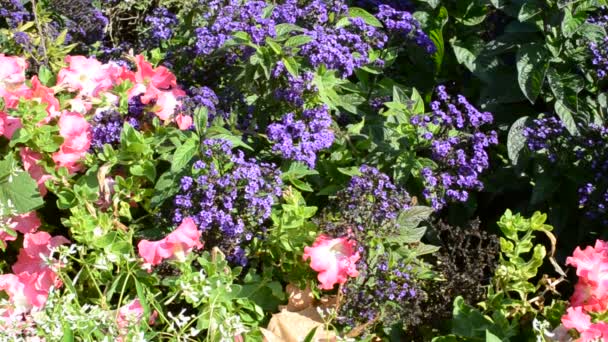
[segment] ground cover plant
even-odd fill
[[[190,1],[0,0],[0,341],[608,341],[608,109],[608,4],[599,0],[408,0],[208,0]]]

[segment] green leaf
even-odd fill
[[[507,146],[508,156],[511,161],[512,165],[518,165],[520,161],[521,153],[526,145],[526,138],[523,134],[523,130],[526,126],[527,119],[529,118],[524,116],[515,121],[512,125],[509,130],[507,141]]]
[[[5,208],[14,208],[18,214],[22,214],[27,213],[42,206],[44,202],[40,194],[35,180],[26,172],[15,172],[2,180],[0,184],[0,204]]]
[[[564,36],[568,38],[571,37],[579,30],[586,19],[586,13],[581,12],[573,16],[570,9],[566,8],[564,11],[564,16],[561,24],[561,28]]]
[[[204,136],[205,133],[207,129],[208,121],[208,108],[204,107],[199,107],[195,109],[193,119],[196,131],[199,136],[200,137]]]
[[[485,341],[488,342],[502,342],[502,340],[495,335],[490,332],[490,331],[486,329],[485,333],[486,333],[485,337]]]
[[[230,131],[223,127],[217,125],[213,125],[208,129],[207,134],[208,138],[228,140],[234,148],[239,146],[247,149],[253,152],[253,148],[248,145],[242,141],[241,137],[234,134]]]
[[[518,80],[521,90],[531,103],[534,104],[542,88],[546,74],[549,65],[547,52],[542,44],[536,43],[529,43],[522,46],[518,51],[516,57],[518,76]]]
[[[353,166],[351,167],[338,167],[337,170],[341,173],[352,177],[356,176],[360,176],[362,175],[360,171],[359,172],[359,167]]]
[[[418,226],[422,221],[428,219],[433,212],[433,210],[431,207],[421,206],[413,206],[405,210],[400,213],[397,219],[397,221],[401,226],[414,228]]]
[[[298,179],[289,179],[290,183],[300,190],[308,192],[312,192],[313,190],[313,189],[308,183]]]
[[[361,133],[361,131],[365,124],[365,118],[364,116],[360,122],[355,124],[351,124],[347,125],[347,132],[350,134],[356,135]]]
[[[527,2],[523,2],[518,15],[518,19],[521,23],[522,22],[526,21],[538,15],[542,12],[542,7],[535,1],[525,1]]]
[[[574,135],[578,135],[579,133],[576,123],[574,119],[573,114],[567,106],[559,100],[555,102],[554,108],[556,113],[560,118],[566,128],[570,134]]]
[[[349,10],[349,16],[352,17],[358,17],[362,19],[367,24],[376,27],[380,28],[383,27],[382,23],[375,17],[373,15],[361,8],[355,7],[350,7]]]
[[[299,67],[298,64],[294,58],[290,56],[291,57],[286,57],[282,58],[282,61],[285,67],[289,73],[295,77],[299,77],[299,73],[298,71]]]
[[[199,143],[198,139],[190,139],[176,149],[173,156],[172,160],[171,169],[172,172],[178,172],[182,170],[190,161],[198,151],[199,147]]]
[[[38,76],[39,80],[43,85],[48,86],[53,83],[53,75],[49,69],[45,66],[41,65],[39,69]]]
[[[275,30],[276,34],[277,37],[281,37],[286,34],[295,31],[302,32],[306,31],[305,30],[298,26],[293,24],[286,23],[282,23],[275,26]]]
[[[178,183],[179,175],[170,171],[167,171],[161,175],[155,185],[154,190],[154,194],[150,201],[150,205],[154,208],[158,206],[164,202],[168,198],[172,196],[178,192],[179,188]]]
[[[312,41],[314,39],[313,38],[307,35],[303,34],[302,35],[298,35],[290,37],[284,44],[285,47],[298,47],[302,45],[306,44]]]

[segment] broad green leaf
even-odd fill
[[[382,23],[375,17],[373,15],[361,8],[355,7],[350,7],[349,10],[349,16],[352,17],[358,17],[364,20],[365,23],[372,26],[380,28],[383,27]]]
[[[190,139],[176,149],[173,156],[171,166],[171,172],[178,172],[182,170],[190,161],[198,151],[199,147],[199,143],[198,139]]]
[[[486,330],[485,333],[486,333],[485,337],[485,341],[488,342],[502,342],[502,340],[488,330]]]
[[[285,67],[289,73],[295,77],[299,77],[298,68],[298,64],[294,58],[290,56],[291,57],[286,57],[282,58],[282,61]]]
[[[27,213],[42,206],[44,202],[40,194],[35,180],[26,172],[18,171],[20,172],[15,172],[3,179],[0,185],[0,203],[3,208],[14,208],[18,214],[22,214]]]
[[[526,21],[538,15],[542,12],[542,8],[539,4],[534,1],[525,1],[522,5],[519,12],[518,17],[518,21],[522,22]]]
[[[549,64],[547,58],[547,52],[542,44],[536,43],[529,43],[522,46],[518,51],[516,57],[518,76],[518,80],[521,90],[531,103],[534,104],[543,86]]]
[[[522,151],[526,145],[526,138],[523,134],[523,129],[525,128],[528,117],[521,117],[513,123],[509,130],[507,141],[507,146],[508,156],[514,166],[519,164]]]
[[[400,213],[396,221],[403,227],[409,227],[414,228],[418,226],[422,221],[428,219],[433,212],[432,208],[424,206],[415,206],[408,208]]]
[[[571,37],[580,29],[582,24],[586,21],[586,13],[578,13],[573,16],[570,9],[564,9],[564,16],[561,25],[562,32],[565,37]]]
[[[555,103],[554,107],[555,111],[560,118],[566,128],[570,134],[574,135],[578,135],[579,133],[573,114],[567,106],[562,102],[558,100]]]
[[[302,35],[298,35],[290,37],[284,44],[285,47],[298,47],[302,45],[306,44],[312,41],[314,39],[313,38],[307,35],[303,34]]]

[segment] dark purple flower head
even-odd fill
[[[163,7],[156,7],[152,13],[145,18],[145,22],[150,26],[149,36],[151,45],[157,45],[161,42],[170,39],[173,35],[173,29],[179,22],[176,15],[172,13],[167,9]]]
[[[465,97],[461,95],[454,97],[448,94],[444,86],[438,86],[437,91],[437,100],[431,103],[432,112],[428,114],[416,115],[411,118],[411,123],[418,127],[422,140],[427,140],[430,146],[431,158],[438,164],[436,168],[425,167],[420,171],[425,188],[422,194],[436,210],[441,209],[446,203],[446,199],[461,202],[467,201],[470,191],[478,191],[483,189],[483,184],[478,178],[481,173],[490,166],[487,151],[490,145],[494,145],[498,143],[496,131],[483,132],[482,127],[493,122],[493,115],[488,112],[481,112],[471,105]]]
[[[279,153],[285,158],[306,163],[310,168],[314,168],[316,163],[316,156],[317,152],[330,147],[334,140],[334,134],[330,128],[332,122],[330,114],[327,106],[324,105],[316,108],[303,111],[301,120],[296,119],[294,113],[288,113],[283,116],[281,122],[270,124],[267,129],[268,139],[273,143],[272,150]]]
[[[376,16],[384,25],[387,30],[392,33],[395,33],[413,41],[418,45],[424,48],[429,53],[434,53],[436,49],[435,45],[424,31],[421,30],[420,25],[410,12],[396,10],[392,7],[388,5],[383,4],[378,6],[378,12]]]
[[[282,194],[280,173],[273,164],[260,163],[253,159],[247,159],[241,151],[233,152],[230,143],[224,140],[205,140],[202,144],[201,159],[194,163],[191,175],[185,176],[180,180],[180,190],[173,200],[170,209],[173,223],[178,224],[186,217],[192,217],[202,232],[206,247],[211,248],[217,246],[223,250],[230,262],[244,266],[247,262],[246,247],[255,235],[259,237],[271,214],[271,210],[276,198]]]
[[[10,28],[16,28],[21,24],[32,19],[32,17],[29,11],[25,9],[25,8],[20,0],[0,0],[0,19],[4,18]]]

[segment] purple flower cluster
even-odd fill
[[[408,39],[414,40],[416,44],[422,47],[429,53],[433,53],[436,51],[436,47],[432,41],[420,27],[419,22],[414,18],[410,12],[396,10],[390,6],[384,4],[379,6],[376,16],[384,25],[389,32],[401,35]]]
[[[173,29],[179,22],[177,16],[169,11],[167,8],[159,7],[155,8],[151,15],[148,15],[145,19],[146,24],[150,25],[149,37],[151,45],[158,45],[162,41],[168,40],[172,37],[173,33]]]
[[[108,144],[114,146],[119,145],[123,126],[125,122],[129,123],[134,129],[138,130],[140,127],[140,119],[143,113],[143,107],[134,113],[130,112],[126,117],[122,117],[118,111],[112,109],[98,112],[92,117],[91,124],[91,131],[92,135],[91,144],[91,150],[103,150],[103,145]]]
[[[31,20],[31,16],[29,12],[25,8],[20,0],[0,0],[0,17],[5,19],[9,27],[14,29],[22,23]]]
[[[594,42],[589,42],[589,49],[592,55],[591,62],[596,70],[596,74],[599,79],[604,79],[608,74],[608,52],[606,51],[608,46],[608,37],[604,37],[603,41],[598,43]],[[601,6],[596,12],[588,18],[587,22],[600,26],[604,28],[608,28],[608,8]]]
[[[482,126],[492,123],[494,117],[488,112],[481,112],[468,102],[464,96],[459,95],[454,98],[447,93],[444,86],[438,86],[437,90],[438,100],[431,102],[432,113],[428,114],[416,115],[411,118],[411,123],[418,127],[423,139],[429,142],[432,158],[438,166],[434,169],[425,166],[421,171],[425,187],[423,194],[426,200],[437,210],[442,209],[448,200],[464,202],[468,199],[469,191],[478,191],[483,189],[483,183],[479,180],[479,176],[489,165],[487,148],[498,143],[496,131],[482,132]]]
[[[343,299],[338,314],[338,322],[353,327],[377,320],[387,326],[399,322],[404,311],[417,296],[420,290],[410,275],[411,268],[402,263],[391,263],[386,254],[379,257],[372,266],[366,261],[358,262],[359,278],[364,280],[347,282],[342,288]]]
[[[603,41],[599,43],[592,42],[588,45],[592,56],[591,62],[594,67],[596,71],[596,74],[599,79],[604,79],[608,74],[608,37],[604,37]]]
[[[241,151],[232,152],[230,143],[225,140],[203,140],[201,159],[195,162],[192,169],[192,174],[181,178],[179,193],[174,197],[171,209],[173,223],[180,224],[185,217],[192,217],[203,233],[203,239],[208,248],[217,246],[223,250],[230,262],[241,266],[247,265],[246,246],[255,236],[259,236],[266,230],[265,225],[271,214],[271,208],[276,198],[282,194],[280,172],[273,164],[259,163],[253,159],[246,159]]]
[[[303,111],[301,120],[297,120],[294,113],[288,113],[283,116],[281,122],[270,124],[267,129],[268,139],[273,143],[272,150],[279,153],[285,158],[306,163],[310,168],[314,168],[316,163],[316,156],[317,152],[330,147],[334,140],[334,135],[330,127],[332,122],[327,105],[324,105],[316,108],[308,109]]]
[[[328,69],[338,70],[344,78],[351,75],[355,69],[369,63],[368,51],[372,48],[382,48],[386,42],[388,37],[381,31],[372,26],[368,25],[360,18],[351,18],[349,26],[339,28],[317,24],[313,28],[306,31],[307,36],[313,37],[311,41],[301,46],[300,55],[304,56],[314,68],[324,64]]]
[[[571,138],[576,141],[574,148],[580,167],[584,168],[584,173],[589,177],[587,182],[582,185],[578,190],[579,198],[579,205],[584,208],[586,216],[594,220],[600,220],[602,225],[608,225],[608,219],[606,215],[608,212],[608,179],[605,174],[608,174],[608,147],[606,147],[608,142],[608,127],[591,124],[582,132],[581,136]]]
[[[213,90],[205,86],[200,87],[191,87],[187,92],[187,96],[181,99],[182,103],[181,108],[184,112],[191,116],[192,116],[197,108],[204,107],[207,109],[208,121],[210,124],[219,112],[217,108],[219,101],[217,96]],[[226,117],[227,112],[219,111],[220,115]]]
[[[283,62],[279,61],[273,71],[272,76],[277,79],[281,77],[283,74],[287,73],[287,81],[285,86],[276,88],[274,92],[275,99],[286,102],[296,107],[302,107],[304,104],[304,100],[305,94],[309,94],[318,91],[312,82],[314,77],[313,73],[309,71],[305,72],[300,76],[296,77],[291,74],[286,72]]]
[[[406,308],[418,294],[418,288],[410,275],[408,266],[385,253],[378,254],[377,243],[400,234],[401,230],[397,220],[399,214],[409,208],[411,199],[408,193],[403,189],[394,185],[388,176],[372,166],[362,165],[359,170],[361,175],[352,177],[348,186],[344,189],[336,193],[336,198],[324,211],[319,225],[322,231],[331,236],[336,237],[346,236],[357,241],[357,250],[361,258],[357,264],[359,275],[356,281],[349,281],[342,287],[343,295],[338,320],[342,324],[346,324],[352,327],[377,319],[383,322],[388,322],[387,327],[398,321],[403,313],[402,308]],[[369,243],[372,239],[376,243]]]
[[[64,20],[64,25],[68,30],[71,42],[80,42],[86,44],[91,44],[102,40],[105,35],[105,30],[108,24],[108,19],[104,16],[102,12],[94,7],[91,0],[52,0],[52,10],[61,15]]]
[[[379,232],[383,231],[384,235],[392,235],[398,233],[395,229],[394,221],[401,212],[409,208],[410,197],[407,191],[394,185],[388,176],[377,169],[363,164],[359,169],[361,175],[352,177],[347,188],[340,191],[336,194],[337,200],[343,207],[344,218],[355,226],[357,232],[366,232],[371,230]],[[385,230],[390,228],[390,232]],[[366,218],[361,220],[362,216]]]
[[[196,37],[195,52],[200,55],[209,55],[224,44],[235,32],[240,31],[248,33],[255,44],[262,44],[266,37],[273,37],[276,35],[275,28],[275,23],[273,19],[264,17],[264,11],[267,5],[264,1],[251,0],[242,2],[239,0],[229,0],[227,4],[220,0],[201,1],[207,11],[203,14],[203,18],[208,24],[195,30]]]
[[[542,117],[533,120],[531,124],[523,129],[522,134],[526,139],[527,145],[530,150],[535,152],[546,149],[549,160],[556,161],[557,157],[557,152],[555,142],[559,139],[568,139],[569,137],[563,123],[557,117]]]

